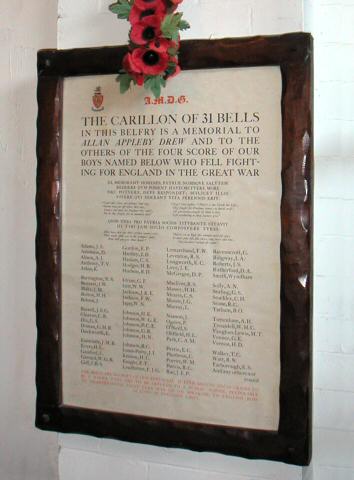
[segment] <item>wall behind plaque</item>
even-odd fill
[[[130,444],[121,442],[71,435],[60,435],[60,480],[93,480],[97,478],[104,480],[118,479],[159,480],[168,478],[172,480],[276,480],[300,480],[302,476],[302,468],[271,462],[251,461],[214,454],[201,454],[180,450],[170,450],[156,447]],[[191,30],[184,33],[183,38],[221,38],[227,36],[247,36],[257,34],[273,34],[291,31],[301,31],[303,27],[302,0],[185,0],[181,9],[192,26]],[[85,47],[103,45],[126,44],[128,36],[128,22],[118,20],[108,10],[109,0],[81,0],[74,3],[69,0],[59,0],[58,48]]]
[[[353,290],[354,280],[354,89],[354,29],[354,0],[311,0],[304,3],[313,14],[308,16],[315,39],[315,188],[315,272],[314,327],[314,446],[313,479],[318,480],[354,480],[354,300]]]
[[[0,1],[0,92],[1,97],[0,120],[0,160],[1,164],[0,187],[0,392],[0,480],[55,480],[57,476],[57,434],[39,432],[34,426],[35,410],[35,359],[36,337],[35,314],[35,273],[34,240],[36,224],[34,203],[36,174],[36,156],[35,152],[37,107],[36,102],[36,60],[38,48],[56,47],[57,0],[37,0],[33,1],[15,0],[7,1]]]

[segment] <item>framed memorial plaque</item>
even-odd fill
[[[297,33],[280,36],[182,42],[180,61],[183,72],[169,83],[157,100],[143,89],[133,88],[122,96],[115,80],[127,47],[40,51],[38,58],[38,88],[37,291],[37,427],[50,430],[81,433],[129,441],[283,461],[301,465],[309,463],[311,440],[311,330],[310,325],[311,257],[312,81],[312,40],[309,34]]]

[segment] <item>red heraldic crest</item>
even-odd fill
[[[92,98],[93,104],[94,105],[92,109],[94,111],[101,111],[105,108],[102,105],[104,100],[104,96],[101,91],[101,87],[96,87],[94,94]]]

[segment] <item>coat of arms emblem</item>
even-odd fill
[[[104,97],[101,91],[101,87],[97,86],[99,87],[96,87],[94,94],[92,98],[93,103],[93,107],[92,110],[95,111],[101,111],[105,108],[102,106],[104,99]]]

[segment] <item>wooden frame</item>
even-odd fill
[[[180,60],[183,70],[274,65],[280,65],[283,82],[282,111],[283,130],[281,227],[282,231],[281,254],[281,353],[280,420],[278,432],[270,432],[197,424],[65,407],[61,400],[61,212],[61,114],[63,78],[69,76],[116,73],[120,66],[127,47],[112,47],[66,50],[42,50],[38,56],[38,134],[37,151],[38,161],[36,206],[38,225],[36,243],[37,275],[36,279],[38,344],[37,349],[37,407],[36,424],[40,429],[87,434],[165,446],[187,448],[198,451],[213,451],[252,458],[262,458],[302,465],[309,464],[311,453],[311,292],[312,182],[312,40],[310,34],[297,33],[279,36],[215,40],[195,40],[182,42]],[[300,283],[300,278],[308,278],[307,282]]]

